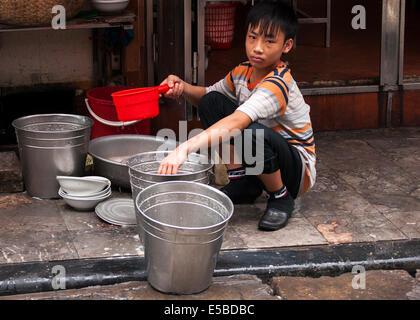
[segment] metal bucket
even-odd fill
[[[56,179],[57,175],[83,176],[90,137],[90,129],[94,122],[90,118],[83,116],[68,114],[42,114],[28,116],[16,119],[12,123],[15,129],[18,143],[21,164],[25,186],[29,195],[44,198],[59,198],[58,191],[59,185]]]
[[[191,294],[201,292],[210,286],[214,270],[227,224],[233,213],[234,206],[230,199],[216,188],[200,183],[184,181],[170,181],[153,185],[140,192],[135,201],[136,215],[138,223],[138,228],[144,230],[145,242],[144,248],[148,282],[157,290],[168,293],[183,294]]]
[[[154,184],[169,181],[192,181],[200,183],[209,184],[211,179],[213,164],[209,162],[207,156],[194,153],[189,154],[187,159],[180,167],[177,174],[171,175],[164,175],[156,173],[161,162],[172,151],[153,151],[151,152],[146,152],[133,156],[127,161],[128,171],[130,179],[133,200],[135,200],[138,193],[145,188]]]

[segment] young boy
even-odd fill
[[[292,48],[298,24],[296,16],[292,9],[278,1],[262,1],[252,8],[247,16],[246,53],[249,60],[235,67],[226,77],[210,87],[193,86],[173,75],[168,76],[161,84],[167,83],[171,89],[164,96],[178,99],[181,95],[193,105],[197,106],[201,121],[205,131],[183,143],[162,162],[157,173],[164,174],[175,174],[190,152],[198,151],[201,147],[214,145],[232,138],[228,133],[251,131],[253,149],[263,144],[264,155],[261,175],[246,175],[245,167],[253,167],[257,163],[237,163],[231,162],[226,164],[230,182],[220,190],[227,194],[235,204],[242,203],[253,203],[265,188],[269,196],[266,209],[258,224],[259,230],[274,231],[286,226],[294,208],[294,199],[307,191],[315,183],[315,145],[309,113],[310,108],[305,102],[292,76],[289,68],[281,59],[283,53],[288,53]],[[263,138],[257,132],[264,132]],[[231,143],[232,155],[235,149]]]

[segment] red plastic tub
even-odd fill
[[[153,118],[159,114],[159,94],[165,93],[169,90],[169,86],[166,84],[160,86],[154,87],[139,88],[120,91],[111,94],[115,106],[117,111],[118,119],[122,121],[129,121]]]
[[[111,94],[118,91],[132,89],[132,87],[122,86],[107,86],[105,87],[100,87],[89,90],[86,95],[86,104],[90,117],[94,120],[94,124],[91,129],[91,139],[97,138],[103,136],[122,134],[137,134],[150,135],[150,119],[146,119],[138,121],[121,122],[118,118],[117,113]]]

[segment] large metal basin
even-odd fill
[[[143,135],[113,135],[111,136],[106,136],[94,139],[90,141],[88,153],[93,157],[93,162],[94,174],[97,175],[106,177],[111,180],[112,184],[129,189],[131,188],[128,170],[128,167],[125,162],[134,155],[145,152],[155,151],[162,147],[164,142],[169,151],[176,148],[176,142],[167,140],[166,142],[162,137]]]

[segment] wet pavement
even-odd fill
[[[362,278],[360,273],[347,273],[334,277],[328,277],[324,276],[319,278],[301,277],[274,277],[271,284],[274,290],[274,294],[288,300],[420,300],[420,271],[418,269],[416,278],[403,270],[372,270],[364,273]]]
[[[296,207],[288,225],[283,229],[270,233],[259,231],[257,227],[258,221],[265,208],[265,199],[262,195],[254,205],[237,205],[233,216],[227,227],[221,252],[238,251],[256,251],[270,249],[325,247],[333,245],[372,244],[388,241],[410,241],[420,239],[420,127],[407,128],[362,130],[335,132],[322,132],[315,134],[317,153],[317,181],[313,189],[296,201]],[[32,198],[23,193],[1,193],[0,198],[0,266],[32,262],[44,262],[99,258],[126,257],[144,257],[144,252],[135,227],[123,227],[111,225],[98,218],[94,212],[78,212],[67,206],[63,200],[40,200]],[[131,197],[130,193],[113,190],[113,197]]]

